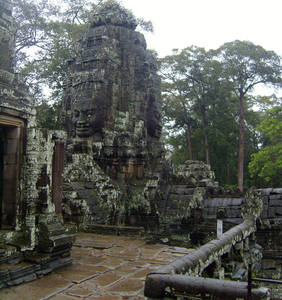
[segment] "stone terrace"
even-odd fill
[[[31,300],[36,299],[68,300],[81,298],[86,299],[105,299],[109,300],[122,299],[144,299],[144,287],[146,275],[152,272],[156,269],[194,251],[193,249],[189,249],[159,244],[147,244],[148,238],[144,237],[136,237],[105,235],[86,233],[77,233],[77,239],[71,252],[74,261],[72,266],[57,271],[38,280],[0,290],[0,299],[6,300],[27,299]]]

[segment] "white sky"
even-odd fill
[[[242,40],[248,40],[263,47],[267,50],[274,50],[277,54],[282,55],[282,0],[178,0],[121,0],[124,7],[131,10],[136,17],[140,17],[153,22],[155,30],[155,34],[146,34],[146,38],[149,49],[156,49],[160,57],[172,54],[171,49],[176,48],[182,49],[192,45],[206,48],[206,50],[217,48],[226,42],[230,42],[237,39]]]
[[[154,34],[145,33],[148,49],[153,49],[157,51],[160,57],[172,54],[172,49],[176,48],[181,49],[194,45],[199,47],[203,47],[207,50],[211,49],[215,49],[227,42],[237,40],[248,40],[268,50],[272,50],[282,56],[282,0],[177,0],[122,0],[121,2],[125,8],[132,10],[136,17],[140,17],[153,22],[155,31]],[[273,91],[267,91],[263,94],[271,94]]]

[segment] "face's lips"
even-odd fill
[[[76,133],[77,135],[82,137],[86,137],[91,135],[91,126],[87,124],[77,124],[76,129]]]
[[[90,128],[90,126],[77,126],[77,128],[76,126],[77,130],[83,131],[91,129]]]

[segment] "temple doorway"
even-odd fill
[[[19,205],[20,199],[20,176],[22,161],[22,157],[24,153],[24,143],[25,137],[24,135],[25,131],[24,120],[6,115],[0,115],[0,199],[1,203],[0,222],[1,229],[14,229],[16,224],[17,210],[17,205]]]

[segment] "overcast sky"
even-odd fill
[[[148,48],[154,49],[158,52],[160,57],[170,55],[173,48],[177,48],[182,49],[192,45],[203,47],[207,50],[217,48],[226,42],[237,40],[248,40],[263,47],[267,50],[274,50],[277,54],[282,55],[282,0],[184,0],[121,0],[124,7],[132,10],[135,16],[144,18],[153,22],[155,30],[155,34],[146,34]]]
[[[261,46],[267,50],[272,50],[282,56],[282,0],[183,0],[122,0],[121,2],[125,8],[132,10],[136,17],[153,21],[155,31],[154,34],[145,33],[148,48],[156,50],[161,58],[172,53],[172,49],[176,48],[181,49],[194,45],[199,47],[203,47],[207,50],[212,49],[216,49],[225,43],[237,40],[247,40]],[[256,93],[260,94],[269,95],[275,91],[271,88],[263,88],[261,86],[256,88]],[[281,89],[277,94],[282,97]]]

